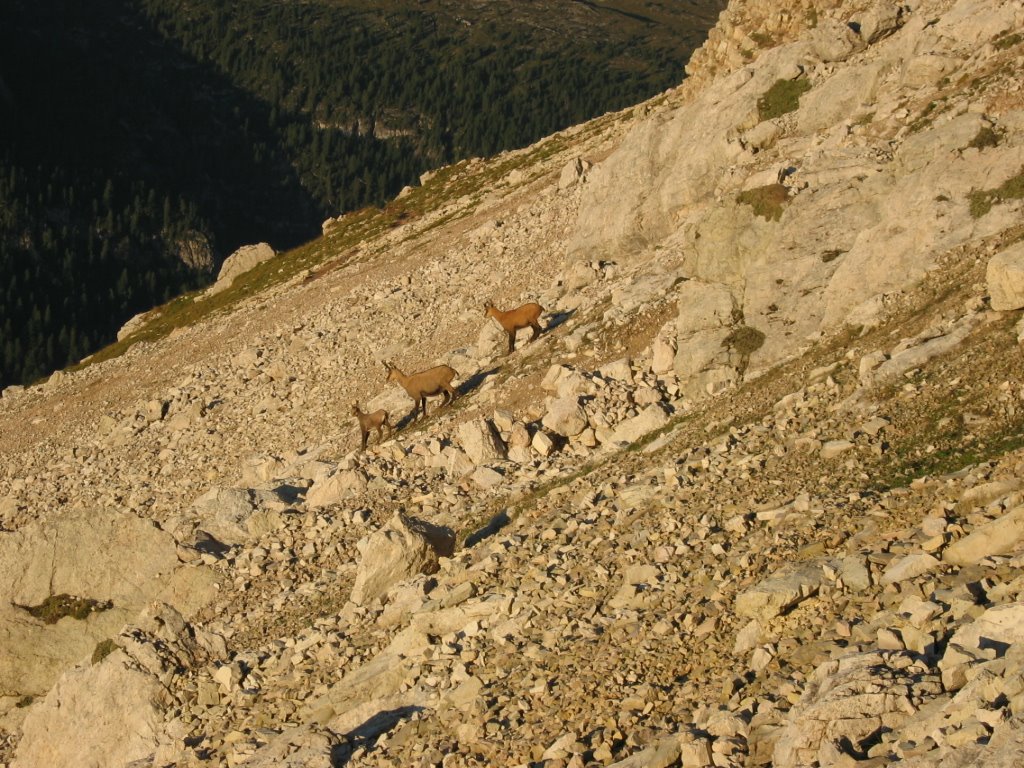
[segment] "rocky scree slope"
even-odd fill
[[[754,3],[733,3],[680,88],[636,110],[569,131],[526,151],[455,168],[454,177],[488,182],[212,319],[113,360],[0,399],[3,646],[0,706],[12,765],[342,765],[1018,765],[1021,754],[1021,347],[1020,90],[1022,9],[1017,3],[811,4],[799,19]],[[382,386],[381,357],[412,368],[445,361],[461,371],[464,394],[455,406],[359,455],[348,402],[407,410],[403,392]],[[549,309],[549,333],[503,360],[501,333],[481,320],[484,291],[503,305],[534,298]],[[772,115],[779,80],[802,92],[794,110]]]

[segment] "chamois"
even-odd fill
[[[443,395],[442,406],[454,400],[457,394],[451,385],[451,381],[460,374],[452,368],[445,365],[441,365],[407,376],[390,362],[384,361],[384,366],[387,372],[386,381],[398,381],[414,401],[413,420],[417,419],[422,407],[422,416],[426,418],[426,398],[430,396]]]
[[[362,444],[362,449],[365,450],[367,445],[369,434],[372,429],[376,429],[378,436],[378,442],[382,442],[383,438],[383,427],[387,427],[390,436],[393,432],[393,428],[389,421],[389,415],[383,408],[371,413],[364,413],[360,410],[358,402],[353,402],[352,409],[352,414],[357,418],[361,432]]]
[[[542,332],[537,319],[545,309],[537,303],[526,303],[515,309],[507,311],[503,311],[496,308],[491,301],[486,301],[484,305],[484,316],[495,318],[505,331],[508,339],[508,349],[506,354],[511,354],[515,348],[515,339],[517,331],[528,326],[532,328],[532,334],[529,340],[531,343]]]

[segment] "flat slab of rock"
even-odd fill
[[[1024,505],[1011,510],[995,520],[976,529],[967,536],[952,543],[943,551],[942,558],[945,562],[957,565],[968,565],[976,563],[989,556],[1005,554],[1016,550],[1024,540]]]
[[[98,664],[85,664],[67,672],[39,705],[32,707],[23,725],[23,736],[13,764],[13,768],[34,768],[38,766],[77,765],[84,766],[121,766],[151,756],[158,745],[164,722],[163,708],[170,698],[166,689],[156,677],[138,669],[122,651],[116,651]]]
[[[739,615],[764,622],[776,617],[809,597],[817,594],[824,576],[820,565],[808,565],[798,569],[774,575],[741,593],[736,597],[736,611]]]

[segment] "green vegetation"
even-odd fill
[[[811,88],[811,84],[805,77],[792,80],[778,79],[758,101],[757,105],[760,121],[769,120],[794,111],[798,108],[800,96]]]
[[[722,341],[722,346],[730,349],[743,356],[748,356],[762,347],[765,340],[765,333],[749,326],[741,325],[731,331],[729,335]]]
[[[989,126],[983,126],[968,145],[968,147],[980,150],[987,148],[996,147],[1000,142],[1000,137],[999,133]]]
[[[1006,50],[1019,44],[1024,40],[1024,34],[1007,31],[997,36],[993,41],[994,46],[998,51]]]
[[[105,611],[112,607],[111,603],[87,598],[77,597],[65,594],[49,596],[44,602],[37,606],[22,606],[29,614],[47,624],[53,624],[66,617],[83,620],[93,613]]]
[[[970,215],[976,219],[981,217],[988,213],[995,204],[1014,199],[1024,199],[1024,167],[1016,175],[1006,181],[997,188],[988,190],[976,190],[968,193],[968,199]]]
[[[428,168],[525,145],[544,135],[645,98],[681,81],[684,64],[717,16],[718,4],[709,0],[683,10],[618,0],[583,9],[570,4],[493,2],[458,8],[415,0],[311,0],[299,4],[264,0],[97,0],[86,5],[68,0],[13,0],[0,27],[0,206],[0,386],[32,381],[113,341],[116,331],[129,317],[209,282],[218,262],[241,244],[264,241],[287,251],[314,237],[326,216],[382,205]]]
[[[831,249],[821,253],[821,261],[824,263],[830,263],[848,251],[840,249]]]
[[[775,183],[741,192],[737,197],[737,203],[750,205],[753,209],[755,215],[759,216],[769,221],[777,221],[781,218],[784,207],[789,202],[789,191],[785,186],[779,183]]]
[[[91,656],[91,663],[95,664],[99,663],[111,653],[120,647],[111,639],[106,639],[97,644]]]
[[[926,476],[939,476],[957,471],[964,467],[989,461],[1024,447],[1024,424],[1018,423],[1016,428],[988,438],[968,447],[962,444],[962,423],[957,419],[951,419],[925,438],[918,436],[913,440],[894,446],[890,453],[896,460],[890,460],[876,477],[875,487],[884,489],[909,485],[912,480]],[[936,449],[929,453],[922,453],[917,449],[925,442],[937,445]]]

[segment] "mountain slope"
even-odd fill
[[[1021,434],[1021,118],[1019,4],[960,1],[903,9],[824,2],[757,52],[741,53],[770,7],[737,2],[700,55],[688,83],[639,107],[578,126],[519,151],[445,168],[383,210],[332,219],[321,241],[258,266],[224,294],[167,306],[102,362],[0,399],[0,442],[9,458],[0,469],[0,578],[10,662],[0,670],[13,766],[37,766],[87,755],[111,765],[343,765],[1016,765],[1021,755]],[[126,519],[154,522],[149,561],[173,561],[161,586],[132,578],[116,553],[70,546],[91,514],[103,531]],[[459,370],[460,398],[419,424],[404,423],[412,403],[383,377],[385,358],[410,371],[443,362]],[[545,335],[504,358],[504,336],[482,317],[486,297],[503,307],[534,299],[547,308]],[[403,421],[396,437],[359,454],[351,401]],[[91,611],[46,625],[42,608],[57,591],[94,601]],[[104,616],[137,602],[150,606],[113,638]],[[125,581],[139,586],[131,598],[110,591]]]
[[[513,13],[490,4],[326,2],[308,3],[130,0],[102,0],[85,9],[64,0],[12,3],[0,28],[0,70],[6,119],[0,127],[0,263],[6,300],[0,304],[0,385],[29,382],[78,360],[114,339],[117,328],[133,315],[209,281],[214,268],[237,247],[262,240],[286,249],[312,238],[326,216],[384,203],[426,170],[455,160],[527,144],[552,131],[650,96],[678,80],[689,52],[702,40],[719,2],[695,2],[640,18],[565,4],[517,3]]]

